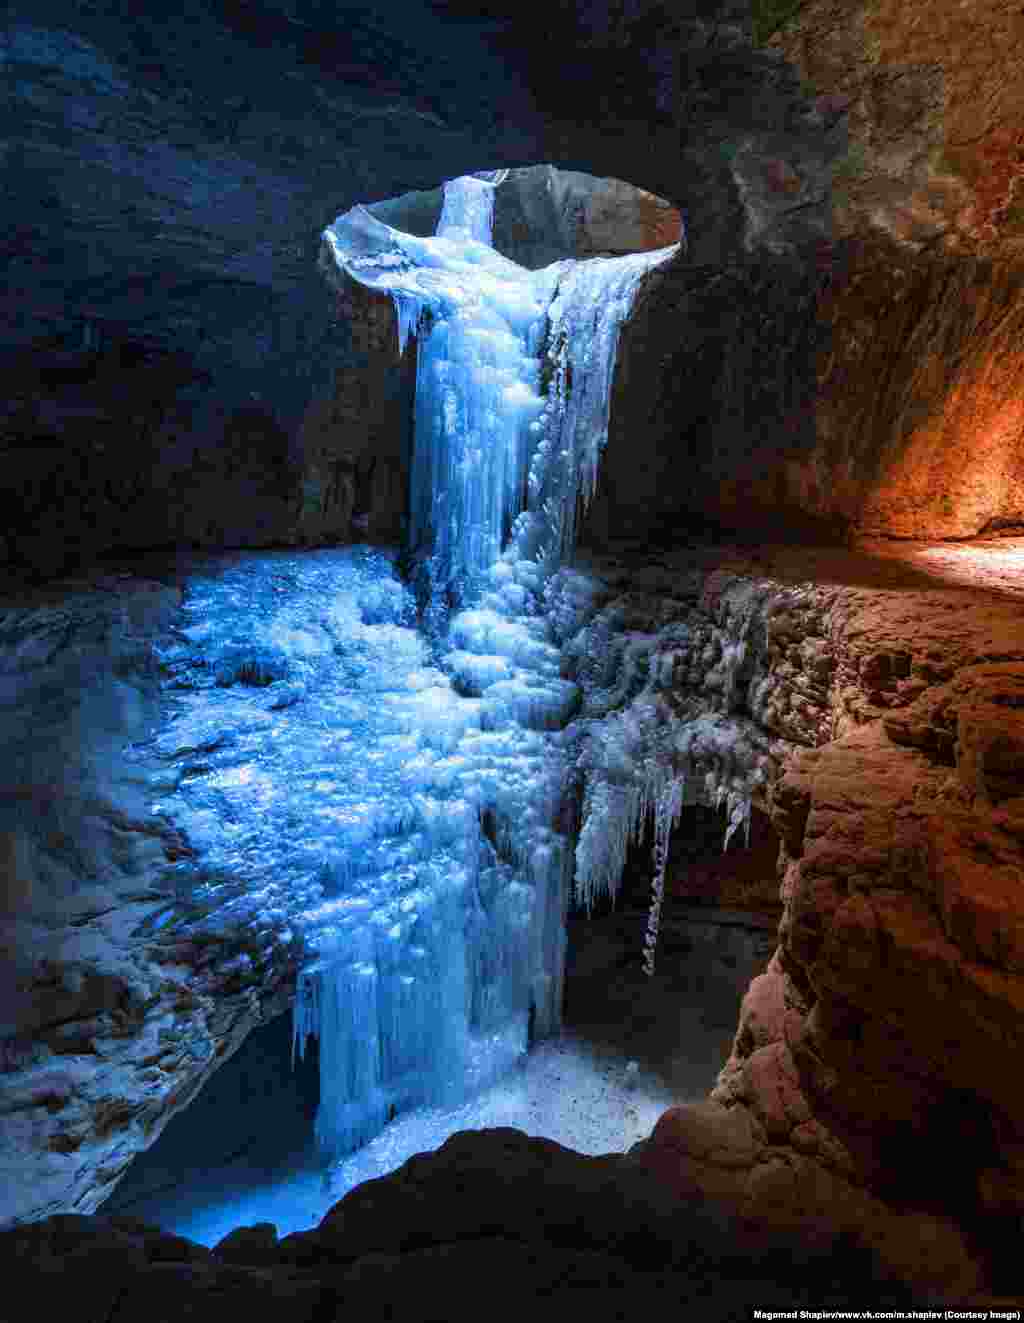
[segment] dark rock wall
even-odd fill
[[[812,537],[825,541],[842,541],[845,519],[808,502],[791,475],[813,462],[817,442],[814,411],[817,358],[827,330],[816,318],[818,299],[829,272],[811,263],[745,263],[723,268],[692,264],[682,252],[674,262],[648,275],[621,335],[607,444],[593,504],[582,531],[582,542],[597,546],[618,538],[673,543],[723,527],[756,540]]]
[[[860,247],[843,240],[809,255],[804,264],[776,262],[709,268],[678,261],[649,275],[621,337],[608,446],[584,539],[597,546],[617,537],[672,542],[719,528],[752,540],[808,538],[837,544],[857,534],[903,538],[963,538],[1024,527],[1024,405],[1020,395],[1024,267],[1008,261],[965,257],[918,261],[891,246]]]
[[[341,532],[307,509],[306,483],[323,483],[323,456],[304,453],[307,410],[330,399],[336,370],[354,362],[349,333],[315,268],[321,228],[357,202],[398,196],[471,170],[548,163],[638,185],[688,212],[695,260],[706,262],[749,251],[771,253],[828,230],[826,162],[841,147],[832,128],[806,111],[797,79],[777,53],[751,50],[742,18],[682,17],[665,27],[657,11],[639,5],[623,33],[587,7],[555,10],[550,31],[526,17],[440,5],[334,7],[328,16],[316,3],[187,4],[173,13],[139,10],[128,16],[111,0],[82,5],[42,0],[11,4],[2,42],[10,98],[5,123],[4,251],[2,381],[4,555],[25,573],[55,575],[113,548],[167,545],[264,545],[305,541]],[[761,155],[786,148],[802,181],[789,192],[760,188]]]

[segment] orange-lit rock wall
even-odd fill
[[[902,538],[964,538],[1024,525],[1024,263],[973,257],[916,259],[890,243],[850,241],[836,247],[830,271],[793,271],[763,263],[718,272],[676,262],[650,275],[622,333],[609,433],[596,499],[583,535],[596,543],[617,537],[676,540],[713,525],[759,540],[789,541],[804,535],[836,544],[858,534]]]
[[[1024,1208],[1024,1104],[1012,1063],[1024,1049],[1024,621],[1020,593],[987,593],[983,566],[971,587],[928,577],[895,558],[806,551],[767,552],[763,574],[804,574],[814,582],[806,606],[821,615],[831,717],[812,747],[794,751],[769,794],[770,818],[781,843],[778,870],[783,911],[776,954],[745,996],[731,1053],[708,1102],[671,1109],[635,1156],[682,1191],[725,1200],[755,1228],[782,1223],[808,1235],[847,1234],[875,1249],[893,1272],[952,1295],[1019,1291],[1019,1227]],[[807,684],[798,657],[771,652],[768,664],[798,689]],[[1024,559],[1024,539],[1013,538],[1003,554]]]
[[[819,364],[819,393],[816,410],[818,447],[805,472],[808,476],[807,501],[838,506],[861,532],[906,538],[967,537],[1002,526],[1024,524],[1024,377],[1024,267],[969,258],[917,263],[881,258],[856,264],[845,281],[828,290],[820,312],[828,333]]]
[[[1013,258],[1024,250],[1024,10],[1007,0],[936,0],[924,7],[897,0],[811,0],[769,40],[798,69],[808,93],[848,114],[849,150],[834,170],[837,235],[885,235],[915,253],[922,246],[953,254]]]

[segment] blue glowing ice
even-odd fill
[[[419,1103],[453,1103],[493,1081],[527,1050],[529,1036],[547,1034],[559,1026],[571,853],[556,826],[564,777],[563,754],[550,733],[567,723],[579,701],[578,687],[562,678],[543,612],[543,584],[573,543],[578,506],[591,496],[605,436],[618,330],[643,275],[675,249],[620,259],[567,262],[529,273],[490,247],[495,180],[470,177],[448,182],[437,234],[423,239],[395,231],[357,206],[324,232],[329,258],[350,277],[393,297],[402,352],[415,333],[418,353],[409,540],[427,568],[435,629],[447,651],[440,671],[413,654],[427,645],[404,625],[350,625],[337,635],[343,653],[358,639],[364,666],[336,702],[354,703],[350,737],[327,763],[334,781],[351,787],[351,802],[336,816],[331,894],[297,914],[296,925],[317,957],[300,972],[295,1014],[296,1047],[315,1033],[320,1039],[322,1099],[316,1130],[324,1150],[341,1154],[373,1136],[392,1114]]]

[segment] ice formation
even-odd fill
[[[322,1148],[338,1155],[369,1139],[393,1114],[419,1103],[453,1102],[491,1081],[560,1021],[570,855],[557,824],[565,777],[564,756],[554,736],[579,706],[579,687],[563,678],[544,614],[543,585],[572,544],[578,505],[591,495],[605,436],[618,330],[642,275],[674,250],[525,271],[489,246],[493,196],[501,177],[451,180],[435,236],[423,239],[395,231],[357,206],[324,233],[336,266],[395,301],[401,352],[415,333],[418,353],[409,537],[429,581],[428,625],[443,671],[419,663],[421,680],[387,681],[374,661],[374,709],[362,713],[346,774],[352,778],[353,802],[337,819],[338,852],[331,893],[296,919],[316,958],[300,971],[295,1014],[296,1048],[315,1032],[320,1040],[322,1099],[317,1125]],[[407,661],[395,674],[418,673]]]
[[[686,563],[677,570],[647,571],[647,584],[634,569],[602,576],[563,568],[549,580],[545,594],[548,616],[568,670],[582,690],[581,713],[559,738],[565,755],[574,768],[582,801],[582,825],[575,845],[576,894],[589,911],[599,895],[616,896],[630,843],[642,840],[651,815],[654,821],[654,871],[644,967],[652,975],[670,835],[685,802],[705,802],[725,812],[723,850],[742,828],[749,835],[752,794],[772,776],[772,745],[752,715],[763,679],[751,636],[765,606],[750,586],[738,580],[724,590],[715,604],[690,601],[679,593]]]

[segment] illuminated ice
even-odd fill
[[[591,497],[607,422],[617,331],[643,275],[675,250],[526,271],[492,249],[490,230],[496,179],[464,178],[446,183],[441,220],[431,239],[399,233],[357,206],[324,232],[326,269],[392,296],[397,314],[400,352],[417,339],[416,401],[410,491],[409,545],[426,574],[429,643],[410,629],[409,605],[389,575],[378,575],[324,606],[336,648],[326,663],[343,669],[343,682],[327,707],[339,716],[330,756],[316,757],[336,792],[292,838],[334,825],[335,838],[316,837],[325,858],[293,921],[315,957],[300,972],[294,1022],[297,1051],[312,1033],[320,1039],[322,1088],[317,1130],[324,1151],[341,1154],[370,1138],[395,1114],[417,1104],[450,1103],[489,1083],[560,1022],[571,851],[556,826],[565,783],[565,755],[553,737],[580,705],[580,688],[560,675],[560,655],[544,616],[543,585],[572,543],[579,506]],[[297,652],[315,666],[316,651],[296,637]]]

